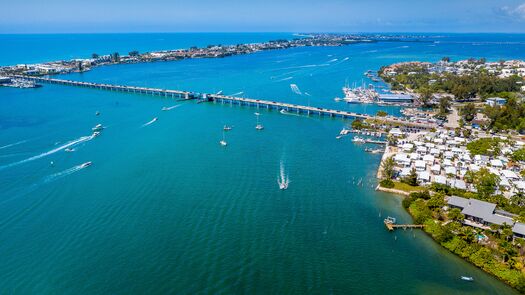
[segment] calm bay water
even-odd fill
[[[510,288],[444,250],[419,231],[386,232],[382,220],[387,214],[407,223],[411,219],[402,208],[398,197],[374,191],[376,170],[381,156],[366,153],[348,139],[335,140],[339,130],[348,123],[334,119],[279,114],[275,111],[260,111],[265,130],[255,131],[255,109],[207,103],[179,102],[152,97],[50,85],[37,89],[0,89],[0,253],[0,293],[27,294],[196,294],[306,294],[514,294]],[[436,60],[443,57],[525,58],[525,35],[454,35],[433,43],[391,43],[363,44],[334,48],[302,48],[226,58],[103,67],[87,73],[67,75],[70,79],[232,94],[242,92],[244,96],[374,113],[381,109],[397,116],[399,108],[340,104],[332,101],[345,83],[362,83],[363,72],[393,62],[407,60]],[[196,34],[202,43],[239,43],[257,39],[276,39],[272,36],[217,34],[211,42]],[[63,35],[62,43],[73,37],[94,46],[84,48],[87,52],[102,49],[107,36]],[[143,34],[144,42],[153,38],[174,38],[169,45],[176,48],[191,46],[187,36]],[[292,182],[288,190],[279,191],[277,181],[281,161]],[[98,122],[108,126],[97,139],[86,138]],[[219,146],[223,124],[235,125],[234,129],[226,134],[227,148]],[[61,36],[41,36],[35,36],[44,48]],[[58,149],[75,140],[81,141],[70,154]],[[458,279],[462,275],[474,276],[477,282],[468,284]],[[71,168],[90,160],[93,166],[83,169]],[[167,112],[160,111],[162,106],[181,105]],[[38,60],[49,55],[32,54],[30,60]],[[295,94],[290,87],[293,82],[303,94]],[[125,51],[128,43],[115,41]],[[158,122],[142,126],[156,116]]]

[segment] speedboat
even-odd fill
[[[91,161],[87,161],[89,162],[86,162],[80,165],[80,168],[84,168],[89,166],[93,163]]]
[[[67,148],[63,150],[66,152],[73,152],[76,150],[72,148]]]
[[[474,281],[473,277],[461,276],[461,280],[468,281]]]
[[[340,139],[344,136],[340,135],[335,137],[337,138],[335,139]]]
[[[92,128],[92,131],[100,131],[104,129],[105,128],[101,125],[103,124],[97,124],[96,126]]]
[[[263,130],[264,128],[264,126],[260,124],[257,124],[255,128],[255,129],[259,130]]]
[[[228,131],[232,130],[232,126],[224,125],[223,129],[224,131]]]
[[[282,114],[287,114],[287,111],[285,109],[281,109],[280,112]]]
[[[167,111],[171,110],[167,107],[162,107],[161,111],[162,110],[163,111]]]
[[[362,137],[355,136],[352,140],[353,142],[358,143],[365,143],[365,139],[361,138]]]
[[[100,112],[98,111],[96,111],[95,115],[98,116],[100,115]]]
[[[100,132],[98,131],[94,131],[96,132],[93,132],[92,136],[93,138],[99,136],[100,134]]]
[[[220,142],[221,146],[227,146],[227,142],[225,140],[221,140]]]

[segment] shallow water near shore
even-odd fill
[[[0,88],[0,187],[0,273],[1,293],[76,294],[208,294],[212,293],[287,294],[323,293],[346,294],[516,294],[512,289],[442,248],[419,230],[387,232],[382,221],[386,216],[396,216],[400,222],[411,222],[398,197],[375,191],[375,174],[381,155],[364,153],[364,146],[352,144],[350,137],[335,139],[340,129],[350,123],[336,119],[288,115],[273,111],[259,110],[265,130],[255,131],[255,108],[206,103],[180,102],[161,98],[45,84],[41,89],[18,89]],[[449,41],[475,39],[501,43],[499,36],[453,35],[447,43],[379,43],[330,48],[300,48],[219,59],[204,59],[101,67],[86,73],[61,76],[69,79],[229,94],[242,92],[241,96],[335,108],[374,114],[380,109],[397,116],[401,108],[335,103],[332,98],[340,96],[343,83],[361,83],[364,71],[397,61],[417,59],[434,61],[445,55],[453,57],[525,58],[525,50],[516,50],[520,45],[471,45]],[[100,136],[71,145],[75,152],[64,152],[64,146],[90,135],[92,127],[99,123],[107,127]],[[291,179],[288,190],[279,190],[278,182],[281,161]],[[225,123],[235,127],[224,135],[229,146],[220,147]],[[475,283],[460,281],[462,275],[474,276]],[[74,167],[91,160],[92,166],[80,170]],[[302,94],[293,93],[289,84],[296,84]],[[167,112],[160,108],[179,105]],[[157,121],[143,126],[157,116]]]

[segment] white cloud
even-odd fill
[[[515,7],[504,6],[499,10],[505,14],[511,17],[516,18],[520,20],[525,20],[525,3],[522,4]]]

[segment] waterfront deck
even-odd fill
[[[401,228],[405,230],[411,228],[423,228],[424,226],[425,225],[417,224],[397,224],[389,222],[386,220],[383,222],[389,231],[393,231],[396,229]]]
[[[158,96],[168,98],[175,98],[188,100],[193,99],[199,99],[216,103],[254,107],[258,109],[271,109],[284,110],[291,113],[324,116],[335,118],[350,119],[370,119],[389,124],[405,126],[417,130],[425,130],[435,128],[436,124],[413,122],[399,118],[391,117],[382,117],[345,111],[316,107],[292,104],[274,101],[238,97],[215,94],[200,93],[185,91],[143,87],[86,82],[30,76],[12,76],[15,78],[44,83],[82,87],[105,90]],[[377,141],[372,143],[383,144]]]

